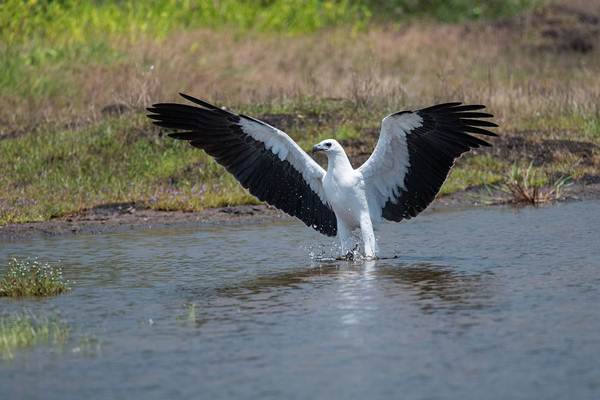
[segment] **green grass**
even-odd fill
[[[268,1],[236,0],[202,1],[176,0],[154,0],[139,2],[130,0],[120,1],[82,2],[73,0],[51,1],[6,0],[0,9],[0,34],[9,44],[20,43],[36,40],[54,44],[91,43],[98,35],[121,36],[135,39],[147,34],[157,37],[162,37],[173,30],[200,27],[284,32],[291,33],[308,32],[341,24],[353,24],[361,27],[372,17],[394,20],[416,16],[423,16],[443,21],[458,21],[481,18],[496,18],[515,14],[540,1],[528,0],[464,0],[416,2],[412,0],[364,0],[360,1],[340,0],[272,0]]]
[[[149,34],[154,37],[161,37],[173,30],[199,27],[214,28],[234,28],[250,30],[297,32],[306,32],[328,26],[346,23],[358,23],[368,17],[370,13],[365,3],[346,0],[331,1],[313,0],[273,0],[266,2],[247,0],[193,1],[179,0],[152,0],[144,2],[138,2],[130,0],[120,1],[82,2],[73,0],[53,1],[31,1],[7,0],[0,11],[0,19],[3,23],[0,33],[12,43],[19,42],[32,38],[45,40],[51,43],[82,43],[90,41],[99,34],[122,36],[135,39],[142,35]]]
[[[445,22],[459,22],[467,20],[480,19],[494,19],[513,15],[525,9],[541,3],[541,1],[533,0],[456,0],[430,0],[426,1],[402,0],[371,0],[364,2],[369,5],[369,10],[379,18],[386,20],[410,17],[420,17]]]
[[[221,168],[200,151],[184,143],[158,136],[158,131],[152,128],[143,115],[130,118],[110,119],[80,130],[43,131],[15,139],[0,141],[0,170],[4,171],[0,178],[0,185],[3,189],[0,195],[0,224],[45,220],[102,204],[116,202],[142,202],[153,208],[166,210],[175,209],[198,210],[204,208],[253,201],[229,175],[223,173]]]
[[[62,276],[62,269],[45,263],[40,263],[35,260],[23,260],[11,259],[5,272],[0,278],[0,297],[18,297],[41,296],[49,296],[61,294],[69,290],[68,283]]]
[[[56,318],[52,317],[38,317],[29,313],[17,313],[15,314],[0,316],[0,358],[5,359],[13,359],[16,351],[33,347],[38,345],[49,344],[61,346],[66,342],[70,334],[70,330],[68,325]]]
[[[522,116],[510,122],[510,127],[521,130],[537,130],[541,132],[553,133],[560,132],[578,132],[578,140],[596,140],[600,139],[600,116],[597,111],[585,112],[578,112],[561,107],[561,112],[552,114],[538,113],[531,115]],[[590,107],[598,106],[594,104]]]
[[[123,203],[136,202],[138,206],[159,210],[199,211],[205,208],[245,204],[259,204],[257,200],[241,187],[235,179],[203,152],[183,142],[159,136],[159,132],[143,114],[130,114],[126,116],[106,119],[82,128],[66,129],[49,125],[29,134],[6,140],[0,140],[0,200],[0,224],[44,221],[110,203]],[[323,126],[309,122],[301,127],[292,126],[287,132],[306,149],[312,148],[313,144],[327,137],[335,137],[341,140],[359,137],[361,125],[354,122]],[[323,114],[340,110],[324,103],[317,103],[309,110],[305,100],[301,100],[297,108],[291,105],[284,106],[252,105],[255,112],[272,114],[295,109],[294,116],[300,113]]]
[[[495,184],[499,182],[503,179],[503,172],[507,167],[507,163],[499,158],[488,155],[477,155],[460,159],[457,164],[451,171],[448,178],[439,192],[443,195],[448,195],[468,188]]]
[[[219,29],[232,29],[240,31],[283,32],[290,34],[314,31],[321,28],[343,24],[358,27],[368,21],[369,13],[366,7],[349,0],[331,2],[318,0],[277,0],[266,2],[258,2],[247,0],[193,1],[180,0],[122,1],[104,1],[98,2],[69,0],[57,1],[36,1],[6,0],[0,6],[0,95],[26,96],[35,101],[41,97],[52,97],[66,88],[77,95],[77,87],[69,84],[64,72],[76,73],[84,64],[111,65],[127,58],[127,47],[143,39],[160,40],[171,32],[198,28]]]
[[[163,210],[199,211],[205,208],[258,203],[235,179],[203,152],[184,143],[160,135],[143,114],[130,114],[122,117],[103,120],[85,127],[69,130],[48,128],[12,139],[0,140],[0,169],[4,172],[0,177],[0,224],[42,221],[75,213],[108,203],[136,203],[136,207]],[[297,120],[304,120],[300,125],[293,124],[285,130],[304,148],[308,149],[321,140],[332,137],[342,140],[361,139],[372,147],[377,139],[377,120],[372,117],[373,113],[383,115],[383,110],[361,110],[318,103],[310,111],[302,101],[294,113],[293,105],[286,105],[285,110]],[[440,192],[445,195],[473,187],[495,185],[505,181],[512,162],[486,153],[460,159]],[[587,174],[598,175],[597,161],[582,164],[574,155],[564,154],[542,167],[545,175],[568,175],[576,179]],[[282,107],[254,106],[250,109],[267,114],[283,111]],[[318,116],[313,120],[302,117],[301,113]],[[584,131],[584,125],[571,125],[578,131]],[[241,112],[257,115],[242,107]],[[322,119],[333,113],[337,118]]]

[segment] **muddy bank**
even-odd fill
[[[262,205],[240,206],[209,209],[198,212],[164,211],[145,209],[134,204],[113,204],[100,206],[71,215],[52,219],[48,221],[17,224],[10,224],[0,227],[0,238],[22,238],[32,236],[49,236],[71,234],[93,234],[124,231],[134,229],[148,229],[176,225],[181,226],[243,224],[272,222],[290,217],[274,208]]]
[[[82,234],[97,234],[142,229],[152,229],[171,226],[216,226],[246,224],[260,224],[295,219],[272,207],[264,205],[250,205],[207,209],[199,212],[161,211],[141,208],[133,203],[105,205],[48,221],[19,224],[11,224],[0,226],[0,239],[22,239],[30,237]],[[494,206],[514,206],[507,203],[505,194],[498,192],[490,195],[480,186],[442,197],[435,200],[425,213],[462,209],[471,207]],[[589,179],[588,181],[576,183],[566,188],[560,201],[574,201],[588,199],[600,199],[600,179]]]

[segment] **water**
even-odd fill
[[[333,242],[297,223],[258,226],[178,228],[112,234],[33,239],[28,241],[0,242],[1,266],[12,256],[35,256],[44,261],[62,261],[66,277],[76,282],[71,294],[45,299],[22,300],[0,299],[0,313],[26,308],[36,312],[57,313],[72,326],[72,337],[65,347],[43,346],[17,353],[13,361],[0,361],[0,398],[89,399],[245,398],[250,399],[367,399],[600,399],[600,202],[585,201],[535,209],[476,209],[424,215],[407,223],[384,225],[378,235],[383,255],[397,258],[365,263],[311,261],[309,253],[328,252]],[[85,348],[85,337],[100,341],[100,347]]]

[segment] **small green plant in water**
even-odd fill
[[[52,344],[62,346],[68,339],[70,332],[68,325],[55,318],[41,317],[37,317],[29,313],[18,313],[0,317],[0,359],[12,359],[16,350],[33,347],[42,344]]]
[[[203,321],[198,318],[198,308],[196,303],[188,303],[185,307],[182,314],[176,317],[178,320],[187,325],[198,326],[202,325]]]
[[[72,353],[77,354],[81,354],[85,356],[95,356],[100,354],[102,349],[102,343],[96,336],[92,335],[84,335],[80,337],[78,345],[72,348]]]
[[[6,271],[0,280],[0,297],[48,296],[61,294],[69,290],[68,282],[64,279],[60,268],[45,263],[41,263],[36,260],[18,260],[13,258],[9,263]]]
[[[187,311],[187,318],[188,322],[193,323],[191,324],[196,324],[197,320],[197,315],[196,304],[194,303],[192,303],[188,306]]]

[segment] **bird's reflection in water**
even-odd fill
[[[315,267],[303,268],[283,273],[263,275],[240,283],[234,287],[223,287],[217,291],[219,296],[240,302],[245,307],[262,306],[256,303],[272,302],[281,306],[288,301],[299,301],[295,296],[288,296],[295,289],[310,292],[332,289],[337,292],[339,301],[360,302],[362,296],[371,296],[375,294],[390,297],[401,297],[400,301],[409,301],[418,304],[422,311],[428,313],[440,311],[449,312],[485,307],[491,297],[493,273],[464,273],[454,267],[426,263],[404,264],[390,260],[357,262],[325,262]]]
[[[389,280],[397,284],[397,289],[388,287],[387,289],[397,291],[401,288],[411,292],[416,303],[426,312],[446,311],[451,312],[480,308],[484,307],[490,303],[493,287],[491,283],[493,279],[493,274],[489,272],[481,273],[469,273],[459,272],[454,267],[422,263],[402,266],[382,266],[377,269],[377,273],[380,278]]]

